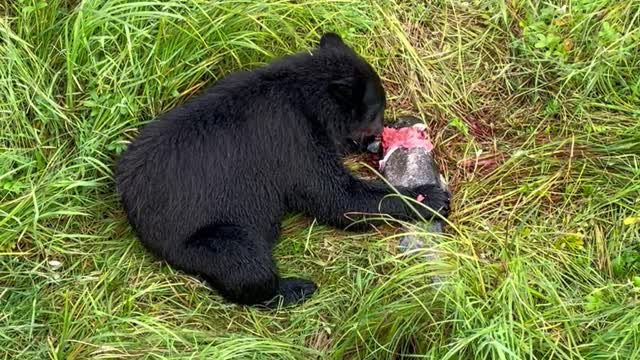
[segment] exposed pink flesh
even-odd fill
[[[381,141],[383,152],[385,154],[390,150],[394,148],[416,148],[420,147],[424,148],[428,151],[432,151],[433,147],[432,143],[428,140],[423,130],[415,127],[406,127],[397,129],[385,127],[382,133],[382,137]]]

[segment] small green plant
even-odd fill
[[[585,304],[584,306],[586,310],[591,311],[598,311],[605,307],[607,304],[604,293],[600,290],[597,290],[586,296],[585,300]]]
[[[457,130],[465,136],[469,137],[469,127],[464,121],[457,117],[453,117],[449,122],[449,126],[450,126]]]
[[[634,249],[630,249],[624,251],[613,260],[612,265],[613,272],[616,276],[621,277],[631,277],[640,275],[640,251]]]
[[[26,187],[28,186],[19,180],[14,179],[13,176],[7,176],[7,177],[1,180],[0,183],[0,187],[4,192],[16,194],[21,193],[24,189],[28,188]]]
[[[24,15],[28,15],[32,13],[34,13],[39,10],[45,9],[47,6],[47,2],[42,0],[18,0],[18,3],[21,4],[21,10]]]
[[[598,38],[602,44],[611,44],[617,42],[621,37],[619,32],[608,22],[604,21],[602,24],[601,28],[598,33]]]

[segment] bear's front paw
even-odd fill
[[[297,278],[284,278],[279,280],[279,285],[278,294],[276,297],[265,304],[268,308],[274,308],[280,305],[284,306],[300,304],[310,298],[317,288],[315,283],[309,280]]]
[[[412,189],[416,197],[416,200],[425,205],[428,208],[417,206],[419,212],[422,217],[428,219],[436,217],[435,212],[445,218],[448,217],[450,209],[450,203],[451,193],[436,185],[423,185]]]

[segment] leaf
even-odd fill
[[[554,247],[560,249],[567,248],[573,250],[580,250],[584,248],[584,235],[579,233],[573,233],[571,234],[566,234],[554,242]]]
[[[46,168],[46,160],[44,156],[41,152],[37,152],[35,153],[36,163],[36,167],[38,170],[42,170]]]
[[[555,48],[558,44],[559,45],[562,39],[562,38],[557,35],[552,33],[553,34],[549,34],[546,36],[547,46],[551,48]]]
[[[603,22],[601,30],[598,33],[598,37],[602,40],[607,43],[612,43],[618,40],[620,36],[620,35],[615,29],[609,22],[605,21],[606,22]]]
[[[546,36],[542,34],[537,34],[538,40],[534,45],[535,48],[543,48],[547,47],[547,41]]]
[[[461,132],[466,136],[470,135],[469,134],[469,128],[467,124],[459,118],[455,116],[449,123],[449,125],[455,128]]]
[[[586,296],[585,300],[586,300],[585,306],[584,306],[586,310],[592,311],[596,311],[600,309],[606,305],[606,302],[605,302],[603,297],[601,291],[597,290],[598,291],[595,291],[591,294]]]
[[[626,276],[637,273],[640,269],[640,253],[634,250],[624,251],[620,255],[613,259],[612,264],[612,270],[616,276]]]
[[[582,193],[587,197],[591,196],[595,194],[596,190],[595,186],[594,186],[590,184],[584,184],[586,185],[582,186]]]
[[[528,227],[526,227],[522,229],[520,233],[520,236],[524,238],[528,237],[532,232],[532,229]]]
[[[92,108],[99,107],[99,105],[96,101],[90,100],[85,100],[83,103],[83,105],[89,108]]]
[[[640,217],[628,217],[624,219],[623,224],[628,226],[640,223]]]

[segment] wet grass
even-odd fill
[[[0,37],[0,353],[6,359],[166,358],[265,359],[495,359],[640,359],[640,2],[606,0],[539,3],[526,1],[419,2],[334,0],[274,1],[122,1],[20,0],[1,4]],[[450,230],[438,245],[441,261],[427,262],[397,256],[392,229],[360,234],[343,234],[299,216],[287,218],[277,253],[283,273],[309,276],[320,284],[320,293],[301,307],[268,312],[226,304],[197,279],[174,271],[145,252],[130,232],[113,190],[113,162],[142,125],[231,71],[259,66],[272,58],[311,47],[324,31],[337,31],[371,62],[383,76],[390,101],[388,117],[414,113],[426,119],[442,168],[455,192]],[[432,275],[446,276],[443,285],[433,286]]]

